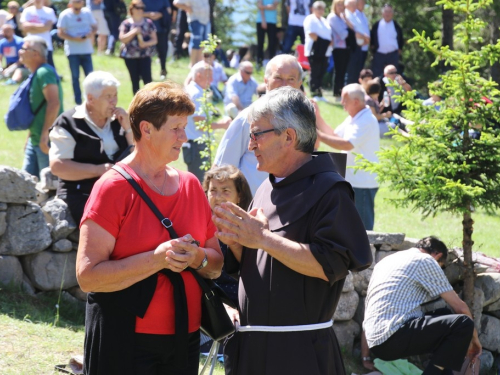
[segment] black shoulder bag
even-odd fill
[[[201,328],[202,332],[214,340],[218,341],[234,333],[235,329],[234,325],[223,306],[223,302],[233,308],[237,308],[232,301],[218,285],[212,280],[207,280],[201,277],[195,270],[188,268],[199,284],[203,291],[202,298],[202,309]],[[118,165],[114,165],[112,168],[123,176],[134,188],[154,213],[162,224],[169,232],[171,240],[179,237],[173,228],[173,224],[168,218],[164,217],[148,196],[131,175]]]

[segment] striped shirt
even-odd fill
[[[375,266],[368,288],[365,304],[365,318],[363,325],[369,348],[382,344],[402,326],[408,320],[425,316],[421,309],[421,304],[429,301],[444,293],[453,289],[436,260],[431,255],[422,252],[418,249],[413,248],[408,250],[399,252],[384,259]]]

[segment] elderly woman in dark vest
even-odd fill
[[[82,218],[84,208],[93,186],[100,176],[110,169],[114,163],[128,155],[129,146],[133,143],[132,131],[127,112],[122,108],[117,107],[117,88],[120,84],[114,76],[107,72],[97,71],[86,76],[83,85],[86,99],[83,104],[61,114],[55,122],[50,132],[51,147],[49,153],[51,172],[59,178],[59,186],[57,192],[57,196],[66,202],[77,226]]]

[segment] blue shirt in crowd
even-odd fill
[[[276,9],[274,10],[265,10],[264,13],[265,21],[268,23],[276,24],[277,22],[277,11]],[[262,22],[261,13],[261,12],[257,7],[257,14],[256,23],[258,23]],[[262,4],[265,5],[271,5],[276,1],[274,0],[262,0]]]
[[[19,56],[18,51],[22,48],[23,42],[23,38],[13,34],[13,39],[10,43],[6,38],[0,39],[0,54],[5,57],[7,65],[10,65],[17,62],[19,60]]]
[[[158,12],[162,13],[163,17],[153,22],[156,26],[157,32],[165,32],[165,26],[170,23],[170,20],[166,20],[165,18],[171,18],[167,11],[167,8],[171,8],[171,4],[169,0],[142,0],[146,8],[145,11],[148,12]]]
[[[240,72],[233,74],[229,79],[226,84],[226,93],[224,99],[224,104],[226,105],[232,102],[232,97],[236,95],[239,99],[241,104],[244,108],[248,107],[252,102],[252,98],[256,91],[258,84],[252,76],[247,83],[244,83]]]

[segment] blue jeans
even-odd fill
[[[304,44],[305,37],[304,32],[304,28],[301,26],[297,26],[289,25],[287,28],[286,33],[283,44],[283,52],[287,54],[290,53],[293,46],[298,35],[299,37],[300,35],[301,43]]]
[[[189,31],[191,32],[190,45],[190,49],[200,49],[200,43],[203,41],[208,39],[208,34],[211,28],[210,21],[206,26],[198,21],[193,21],[189,23]]]
[[[49,155],[42,152],[39,146],[33,146],[29,138],[26,147],[22,170],[40,178],[40,171],[44,168],[49,166]]]
[[[355,205],[358,212],[361,218],[366,230],[373,230],[374,224],[374,204],[375,196],[379,188],[356,188],[352,187],[355,193]]]
[[[93,71],[92,59],[90,54],[76,54],[67,56],[68,58],[71,72],[75,103],[78,105],[82,104],[82,96],[81,92],[79,79],[80,73],[80,66],[82,67],[85,75],[86,76]]]

